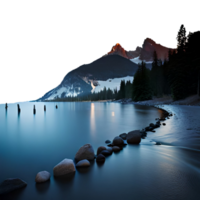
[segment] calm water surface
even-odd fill
[[[155,145],[147,139],[143,140],[140,145],[128,145],[121,151],[106,158],[105,164],[99,166],[94,161],[88,169],[77,170],[75,175],[72,179],[62,180],[58,180],[51,176],[50,182],[38,185],[33,182],[38,171],[47,170],[53,175],[53,167],[58,163],[65,158],[73,159],[78,149],[83,145],[88,143],[92,144],[96,152],[98,146],[105,145],[105,140],[111,140],[116,136],[122,133],[137,129],[142,129],[161,115],[160,111],[154,108],[136,105],[122,105],[117,103],[46,103],[47,110],[45,114],[43,108],[45,103],[20,103],[21,110],[21,114],[17,115],[17,108],[16,104],[10,104],[6,113],[4,105],[0,105],[0,182],[7,178],[16,177],[20,178],[29,184],[25,189],[0,198],[3,199],[20,199],[24,200],[31,199],[114,199],[118,200],[125,199],[196,199],[200,198],[200,177],[199,166],[200,155],[198,151],[191,151],[163,145],[159,146]],[[36,115],[33,115],[33,104],[36,104]],[[56,104],[58,105],[58,109],[54,109]]]

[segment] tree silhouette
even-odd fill
[[[148,69],[147,70],[146,65],[142,60],[142,63],[138,64],[138,69],[134,77],[133,84],[132,97],[133,101],[140,101],[152,99],[152,94],[150,85],[150,81],[149,77],[150,73]]]

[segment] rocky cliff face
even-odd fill
[[[172,51],[173,49],[165,47],[161,45],[156,43],[156,42],[149,38],[146,38],[143,43],[142,47],[137,47],[135,51],[127,51],[118,43],[114,46],[112,47],[111,51],[106,54],[107,55],[112,55],[116,54],[128,59],[133,59],[138,57],[141,60],[143,60],[147,62],[153,61],[153,52],[156,51],[158,56],[158,59],[165,60],[163,59],[167,59],[168,55],[168,51],[171,49]]]
[[[108,51],[108,55],[119,55],[123,57],[128,59],[127,53],[126,52],[121,46],[118,42],[115,46],[114,45],[109,53]]]

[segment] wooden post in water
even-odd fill
[[[18,114],[19,114],[21,110],[19,104],[17,104],[18,110]]]
[[[7,103],[6,102],[5,107],[6,111],[8,107]]]
[[[46,105],[44,105],[44,110],[46,113]]]
[[[56,106],[56,110],[58,108],[57,104]]]
[[[34,104],[33,109],[33,113],[35,116],[36,112],[36,109]]]

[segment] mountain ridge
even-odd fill
[[[136,50],[132,51],[127,51],[118,43],[112,47],[110,52],[98,59],[88,64],[84,64],[80,66],[66,74],[60,85],[46,93],[45,95],[37,100],[41,101],[48,100],[53,100],[57,98],[62,98],[70,96],[86,95],[92,92],[95,92],[95,88],[98,88],[99,91],[100,86],[99,82],[108,80],[112,81],[112,79],[118,78],[133,77],[137,70],[138,66],[137,64],[143,60],[146,62],[147,68],[151,68],[151,64],[153,60],[153,54],[154,50],[158,51],[158,59],[164,60],[170,49],[159,44],[158,44],[150,38],[146,38],[143,43],[142,47],[136,47]]]

